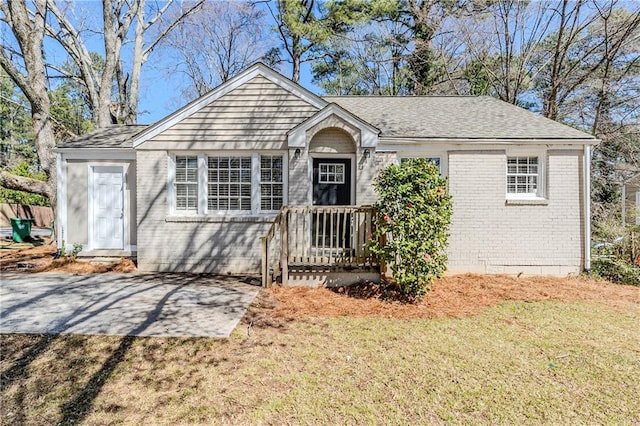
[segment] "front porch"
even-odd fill
[[[326,282],[340,278],[341,282],[379,278],[379,266],[377,258],[370,251],[367,245],[371,239],[375,225],[375,212],[372,206],[285,206],[280,211],[266,235],[262,239],[262,260],[261,264],[262,286],[269,287],[276,281],[289,286],[293,281],[306,281]]]

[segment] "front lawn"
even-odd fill
[[[436,284],[431,302],[419,307],[352,297],[322,289],[309,291],[281,289],[263,292],[254,308],[228,340],[6,335],[2,336],[0,421],[4,424],[84,423],[89,424],[129,423],[133,424],[222,423],[247,424],[334,424],[391,423],[395,424],[486,423],[497,424],[640,423],[640,309],[638,289],[584,281],[584,292],[559,300],[546,290],[526,290],[532,283],[509,278],[511,290],[501,293],[491,286],[492,277],[469,277]],[[580,286],[580,280],[555,280],[558,295]],[[467,282],[474,279],[486,287],[484,293],[471,291]],[[339,305],[362,307],[346,316]],[[493,300],[499,292],[503,300]]]

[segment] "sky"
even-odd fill
[[[178,72],[169,71],[176,65],[164,49],[158,48],[152,52],[149,59],[142,67],[140,86],[140,96],[138,122],[142,124],[154,123],[175,111],[188,102],[182,94],[182,89],[187,85],[185,76]],[[102,25],[102,4],[100,0],[71,0],[64,4],[70,8],[69,17],[74,23],[83,22],[89,27],[98,28]],[[57,42],[50,40],[46,40],[44,48],[48,60],[58,64],[64,61],[67,55]],[[89,51],[104,52],[102,37],[94,33],[88,31],[83,33],[83,38]],[[313,84],[309,64],[304,64],[301,71],[301,85],[315,93],[319,93],[320,89]],[[284,63],[278,71],[289,77],[291,73],[289,64]],[[269,20],[269,26],[275,25],[269,13],[265,14]],[[274,37],[274,46],[280,46],[278,39]]]
[[[140,124],[148,124],[156,122],[175,111],[187,103],[187,99],[183,98],[180,90],[185,84],[185,77],[179,73],[168,74],[165,67],[169,68],[172,64],[165,58],[155,58],[142,67],[139,110],[138,120]],[[321,92],[320,88],[313,83],[309,64],[302,65],[300,84],[307,89],[317,94]],[[291,77],[290,64],[284,64],[279,70],[287,79]]]

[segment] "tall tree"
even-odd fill
[[[277,32],[282,43],[282,49],[287,56],[286,61],[292,65],[292,80],[299,81],[301,64],[315,59],[314,50],[320,47],[332,37],[346,32],[356,23],[365,18],[368,7],[366,0],[339,0],[328,2],[324,2],[312,0],[274,0],[267,2],[267,7],[277,25]]]
[[[97,56],[88,50],[83,37],[84,26],[77,26],[69,17],[68,11],[60,8],[60,3],[50,0],[18,1],[0,2],[0,23],[3,34],[2,44],[0,48],[0,64],[29,101],[32,118],[34,143],[40,166],[47,176],[46,182],[12,174],[5,170],[0,172],[0,186],[11,189],[22,190],[46,196],[55,205],[56,175],[54,149],[55,145],[55,123],[50,98],[61,94],[49,90],[48,72],[52,71],[81,84],[97,127],[103,127],[115,122],[136,123],[140,73],[140,69],[160,40],[178,26],[185,17],[194,12],[203,4],[204,0],[190,2],[177,17],[153,37],[145,36],[175,1],[169,0],[160,8],[153,4],[147,8],[146,0],[102,0],[102,26],[93,32],[101,35],[104,46],[104,56],[96,63]],[[44,44],[46,36],[56,41],[62,46],[75,66],[66,67],[46,62]],[[129,60],[125,61],[123,51],[131,36],[134,45]],[[135,22],[135,32],[132,37],[129,30]],[[125,64],[130,64],[130,71],[125,71]],[[147,19],[145,14],[149,11],[151,18]]]
[[[186,3],[186,7],[176,6],[181,8],[174,18],[168,22],[162,20],[174,4],[174,0],[169,0],[160,6],[145,0],[102,0],[102,28],[92,30],[101,34],[104,47],[103,63],[99,67],[95,62],[96,57],[90,53],[80,30],[69,17],[69,11],[60,9],[55,2],[50,2],[49,6],[55,19],[54,24],[47,27],[49,35],[61,44],[75,63],[79,72],[79,76],[68,76],[78,78],[84,84],[94,115],[97,127],[103,127],[115,123],[134,124],[137,120],[139,93],[139,83],[142,67],[161,40],[177,27],[185,18],[199,9],[205,0]],[[132,38],[133,44],[129,61],[124,60],[123,50]],[[162,30],[150,35],[157,26],[162,26]],[[113,99],[115,81],[116,87],[117,99]]]
[[[32,126],[29,103],[22,93],[3,69],[0,69],[0,167],[10,169],[23,161],[34,164],[35,158],[33,142]]]
[[[314,81],[328,94],[333,95],[399,95],[408,94],[411,86],[410,81],[410,73],[404,60],[406,51],[404,45],[397,42],[403,29],[400,23],[390,20],[374,21],[366,24],[344,36],[331,38],[317,60],[313,62],[312,69]]]
[[[509,103],[522,104],[522,98],[532,87],[535,74],[536,56],[544,39],[548,36],[554,20],[553,13],[544,2],[526,2],[515,0],[499,0],[492,3],[482,12],[460,20],[455,23],[452,37],[459,39],[463,46],[462,79],[466,80],[470,92],[478,95],[478,83],[486,85],[480,94],[491,94]]]
[[[202,95],[221,83],[226,81],[252,63],[264,56],[268,47],[269,36],[264,12],[254,3],[243,1],[206,2],[199,11],[185,19],[182,25],[169,34],[161,44],[168,49],[176,64],[172,72],[178,71],[184,74],[190,82],[187,94],[189,98]],[[199,41],[194,44],[194,38]]]
[[[446,17],[456,13],[458,9],[466,5],[466,1],[454,2],[435,0],[407,0],[406,5],[400,3],[401,11],[400,18],[408,31],[407,41],[414,45],[407,57],[408,66],[411,72],[412,93],[418,95],[429,94],[433,86],[443,78],[443,69],[433,46],[433,39]]]
[[[442,27],[447,19],[475,10],[477,2],[471,0],[453,1],[425,0],[372,0],[362,11],[369,21],[344,35],[339,33],[331,38],[321,64],[314,64],[317,71],[315,78],[321,84],[331,86],[331,78],[342,73],[344,69],[358,69],[353,78],[360,77],[360,84],[367,86],[374,82],[371,93],[376,94],[380,93],[393,95],[408,94],[420,95],[440,92],[440,87],[447,79],[442,53],[434,45],[434,41],[442,36]],[[340,60],[330,50],[334,44],[342,47],[342,53]]]
[[[0,170],[0,186],[11,189],[16,189],[41,195],[47,197],[55,208],[56,174],[56,163],[53,151],[55,144],[54,128],[51,118],[51,106],[47,88],[47,82],[43,49],[43,44],[46,28],[47,0],[33,0],[33,10],[29,10],[25,2],[18,0],[8,0],[8,2],[0,2],[0,20],[8,25],[15,40],[18,50],[5,40],[0,51],[0,65],[25,95],[30,105],[35,146],[40,165],[47,177],[46,182],[12,174],[4,170]]]

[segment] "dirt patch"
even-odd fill
[[[275,316],[290,319],[319,316],[371,316],[395,318],[426,318],[471,316],[483,309],[507,301],[539,301],[548,300],[571,301],[595,301],[614,306],[630,303],[640,303],[640,288],[581,278],[527,277],[520,278],[501,275],[495,276],[467,274],[442,278],[437,281],[432,290],[420,301],[408,301],[393,288],[384,284],[365,283],[348,288],[337,289],[294,287],[276,287],[264,291],[268,297],[275,301],[273,311]]]
[[[56,248],[54,245],[43,245],[41,246],[8,250],[0,250],[0,271],[5,272],[23,272],[27,273],[46,272],[55,272],[79,274],[108,273],[106,272],[125,273],[136,272],[136,265],[131,259],[123,258],[116,262],[112,263],[90,262],[83,262],[68,258],[54,259]]]

